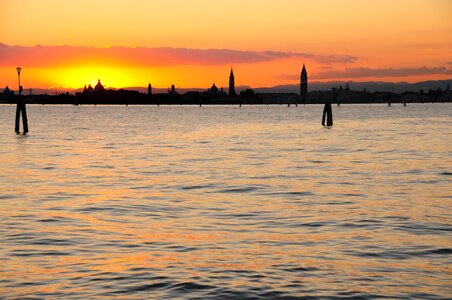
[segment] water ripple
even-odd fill
[[[30,106],[28,111],[33,124],[28,136],[16,136],[8,122],[0,123],[0,298],[5,299],[288,299],[450,299],[452,244],[450,169],[450,128],[452,113],[450,104],[412,105],[406,107],[377,105],[344,105],[334,110],[336,124],[332,130],[324,130],[319,124],[322,106],[221,106],[215,107],[153,106]],[[15,106],[0,106],[0,120],[11,120]]]

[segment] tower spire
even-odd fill
[[[229,96],[233,97],[236,96],[235,87],[235,79],[233,71],[233,67],[231,65],[231,69],[229,79]]]
[[[304,100],[306,99],[306,95],[308,90],[308,79],[306,67],[304,63],[303,64],[303,65],[300,77],[300,95],[303,99]]]
[[[303,77],[303,75],[307,76],[307,71],[306,70],[305,63],[303,63],[303,65],[301,74]]]

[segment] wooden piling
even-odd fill
[[[20,132],[20,115],[22,114],[23,127],[24,133],[28,133],[28,120],[26,110],[26,106],[19,98],[19,100],[16,107],[15,129],[15,131],[18,135]]]
[[[22,105],[23,105],[22,110],[22,115],[23,125],[24,133],[28,133],[28,122],[26,110],[26,106],[24,102]]]
[[[19,127],[21,108],[20,110],[20,105],[21,104],[17,103],[16,110],[15,127],[15,131],[18,135],[20,133],[20,129]]]
[[[322,125],[325,126],[325,119],[326,121],[326,126],[333,126],[333,121],[332,108],[331,103],[325,103],[324,109],[323,112],[322,121]]]

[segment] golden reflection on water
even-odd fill
[[[0,252],[0,278],[8,278],[9,282],[0,284],[0,294],[19,296],[62,292],[96,295],[96,289],[107,291],[111,289],[94,280],[122,278],[130,285],[155,280],[138,277],[144,274],[174,283],[194,280],[235,290],[253,291],[251,287],[262,287],[296,296],[309,295],[303,287],[331,295],[338,291],[358,291],[370,295],[395,295],[395,290],[408,298],[415,293],[447,296],[447,284],[452,278],[447,256],[452,246],[449,233],[451,218],[450,179],[440,174],[450,172],[452,165],[447,125],[451,117],[398,120],[391,116],[367,121],[365,127],[355,118],[342,120],[332,130],[326,130],[289,110],[286,121],[269,109],[235,111],[209,116],[190,109],[191,117],[178,122],[153,108],[142,108],[148,115],[147,121],[121,118],[122,108],[88,108],[90,109],[59,132],[46,131],[52,119],[44,117],[28,137],[15,141],[4,127],[0,127],[7,140],[2,142],[0,161],[0,182],[4,199],[0,199],[2,234]],[[98,117],[118,130],[110,132],[97,127]],[[188,112],[182,109],[169,111],[179,117]],[[339,116],[354,113],[354,109],[338,111]],[[101,116],[89,116],[92,109],[100,110]],[[67,117],[57,115],[58,121],[69,122]],[[70,111],[77,108],[52,108]]]

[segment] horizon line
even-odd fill
[[[344,79],[321,81],[322,80],[314,81],[310,81],[308,85],[315,84],[342,83],[376,83],[399,84],[401,83],[406,84],[414,84],[435,81],[452,81],[452,77],[447,79],[435,79],[416,81],[388,81],[370,80],[364,81],[348,80]],[[272,88],[288,86],[298,86],[300,83],[287,83],[289,84],[284,84],[268,86],[258,86],[254,87],[245,84],[241,85],[236,85],[236,87],[251,88],[261,89],[264,88]],[[51,86],[49,87],[39,87],[35,86],[31,89],[45,89],[49,90],[62,89],[70,89],[74,90],[83,89],[85,86],[77,87]],[[123,86],[119,87],[113,86],[107,86],[106,89],[115,89],[138,88],[146,88],[147,90],[147,85],[140,86],[137,85],[133,86]],[[178,86],[177,84],[174,84],[176,88],[183,89],[206,89],[211,87]],[[153,89],[166,89],[171,87],[169,86],[167,87],[163,86],[161,87],[152,85],[152,82],[147,82],[151,84]],[[211,83],[215,85],[215,82]],[[223,86],[224,88],[228,86]]]
[[[452,81],[452,77],[447,79],[441,79],[418,81],[413,82],[405,81],[364,81],[342,80],[316,81],[309,82],[309,85],[316,84],[345,84],[349,83],[364,84],[403,84],[414,85],[422,83],[433,82],[443,82]],[[288,84],[268,86],[263,86],[253,87],[249,85],[237,85],[236,88],[240,90],[249,88],[254,89],[264,89],[285,88],[283,87],[291,88],[295,88],[300,85],[296,83]],[[30,90],[41,90],[56,91],[60,90],[69,91],[74,91],[83,90],[84,86],[76,88],[72,87],[38,87],[30,87],[24,88],[24,92]],[[146,89],[149,87],[144,85],[145,86],[133,86],[111,87],[106,87],[105,90],[122,90]],[[211,87],[191,87],[177,86],[176,84],[174,88],[188,91],[193,90],[207,90]],[[153,90],[166,90],[171,87],[164,87],[152,86]],[[12,91],[17,90],[6,85],[4,88],[0,87],[0,90],[3,91],[7,87]],[[228,88],[225,86],[221,88]]]

